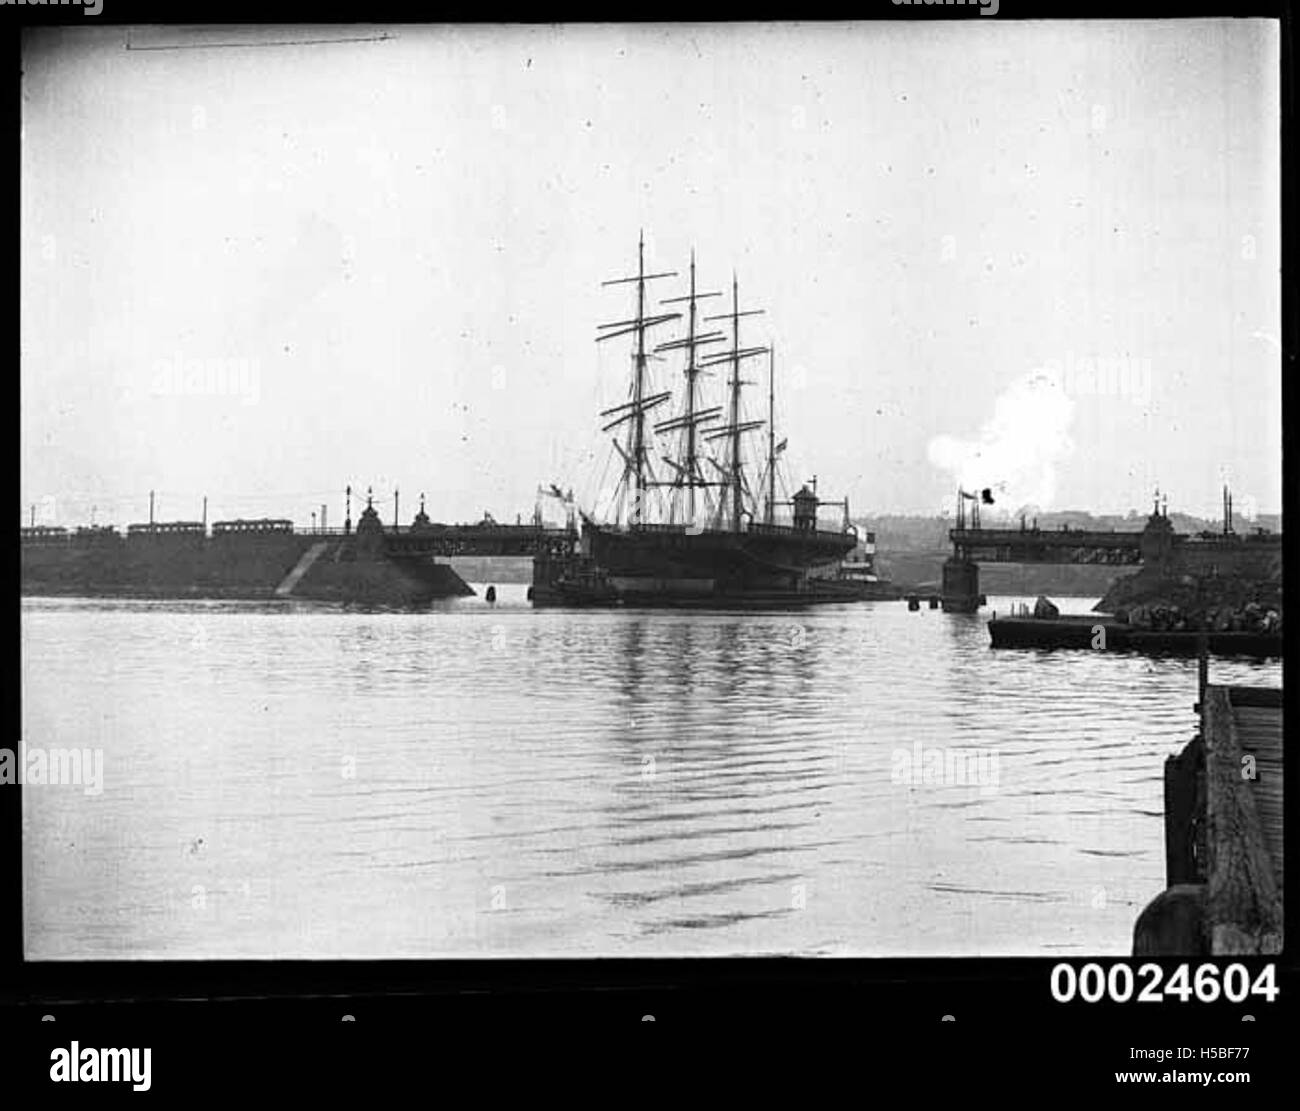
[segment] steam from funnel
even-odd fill
[[[998,515],[1051,507],[1055,496],[1058,465],[1075,450],[1069,432],[1074,416],[1074,402],[1066,394],[1058,377],[1037,369],[1017,380],[997,398],[992,415],[983,425],[977,439],[968,440],[945,434],[931,440],[927,450],[930,462],[950,476],[953,487],[976,492],[989,488],[995,493]]]

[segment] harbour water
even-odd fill
[[[24,599],[22,614],[22,738],[27,747],[103,749],[103,791],[49,784],[24,788],[25,948],[30,959],[815,955],[1128,955],[1134,917],[1164,885],[1161,764],[1195,729],[1196,662],[1087,652],[991,652],[984,620],[881,601],[786,614],[531,610],[521,585],[500,585],[494,607],[479,596],[420,613],[354,612],[318,605]],[[1212,662],[1216,682],[1281,684],[1280,663]],[[1085,612],[1095,599],[1057,599],[1064,612]],[[1030,599],[989,598],[991,610]]]

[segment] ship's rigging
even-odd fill
[[[670,399],[671,391],[647,395],[646,351],[645,338],[647,330],[680,318],[681,313],[665,313],[647,317],[645,313],[646,285],[649,281],[676,276],[676,271],[646,274],[644,264],[644,234],[639,242],[637,275],[609,280],[602,283],[604,287],[636,283],[636,316],[630,319],[602,324],[596,342],[602,342],[628,335],[634,336],[634,370],[630,401],[604,410],[601,417],[615,416],[602,430],[608,432],[624,424],[628,425],[626,448],[615,439],[614,445],[623,458],[624,472],[618,497],[632,496],[627,524],[636,529],[644,523],[647,489],[654,480],[649,461],[645,432],[645,418],[647,413]]]
[[[689,524],[696,520],[696,490],[707,491],[720,485],[705,476],[701,467],[700,428],[717,420],[723,411],[721,406],[698,408],[699,379],[705,372],[697,359],[698,348],[724,340],[722,331],[698,332],[698,301],[704,298],[720,296],[720,292],[698,292],[696,285],[696,263],[693,250],[690,262],[689,292],[686,296],[666,299],[663,304],[687,303],[687,335],[656,346],[656,353],[681,350],[686,354],[684,413],[655,426],[656,433],[663,434],[675,431],[680,432],[681,454],[679,459],[663,456],[663,461],[674,471],[668,521],[671,525],[680,520]]]
[[[778,458],[786,446],[775,438],[775,358],[771,346],[743,346],[741,338],[741,319],[764,314],[764,309],[741,309],[737,276],[733,274],[730,309],[716,315],[700,316],[700,301],[724,294],[697,289],[695,254],[692,250],[686,294],[661,300],[662,312],[646,314],[647,283],[677,276],[675,271],[646,274],[644,235],[638,245],[637,274],[602,282],[602,286],[636,285],[634,316],[600,325],[597,343],[632,336],[632,373],[627,402],[603,410],[604,432],[623,431],[612,443],[622,470],[609,504],[609,521],[635,530],[656,523],[649,509],[651,491],[658,493],[662,522],[698,531],[704,528],[742,533],[747,522],[774,525],[777,506],[791,504],[777,499]],[[672,391],[653,388],[647,363],[662,360],[679,351],[684,359],[682,405],[678,414],[646,427],[646,416],[671,401]],[[743,362],[768,355],[768,420],[747,419],[742,400],[743,387],[754,383],[741,377]],[[744,458],[744,436],[767,426],[766,458],[756,487],[751,485]],[[722,366],[728,368],[724,404],[702,403],[701,379]],[[647,331],[682,320],[685,333],[647,348]],[[676,439],[675,455],[653,449],[654,436]],[[703,349],[730,340],[729,350],[705,353]],[[668,467],[663,480],[657,475],[656,461]],[[728,329],[706,327],[716,323],[730,324]]]

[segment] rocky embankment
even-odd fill
[[[1173,631],[1204,629],[1222,631],[1280,632],[1282,617],[1281,581],[1186,575],[1171,579],[1148,568],[1116,581],[1094,609],[1140,628]]]

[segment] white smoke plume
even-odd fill
[[[1033,509],[1049,509],[1055,497],[1058,465],[1074,451],[1069,432],[1076,408],[1057,377],[1040,368],[1020,378],[998,397],[991,417],[983,425],[977,439],[968,440],[945,434],[932,439],[927,450],[930,462],[950,475],[954,485],[973,493],[991,489],[995,504],[984,511],[986,515],[999,517]]]

